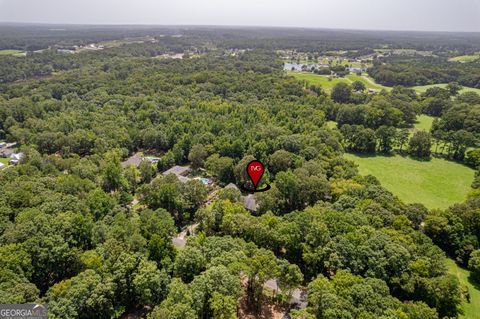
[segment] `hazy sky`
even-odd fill
[[[466,31],[480,31],[480,0],[269,0],[100,0],[0,0],[0,22],[30,22],[86,24],[147,24],[170,25],[174,24],[191,25],[240,25],[263,26],[287,26],[362,29],[399,30]]]

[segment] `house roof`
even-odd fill
[[[9,148],[3,148],[1,149],[0,150],[0,157],[9,157],[14,153],[16,152],[13,149]]]
[[[176,166],[174,166],[169,169],[165,171],[162,173],[163,175],[174,174],[178,176],[185,176],[191,169],[188,167]]]
[[[126,167],[130,166],[134,166],[138,167],[143,160],[143,158],[140,153],[136,153],[125,161],[121,163],[121,166],[125,168]]]
[[[185,183],[189,181],[190,179],[190,178],[180,175],[176,175],[177,177],[180,181],[180,182]]]
[[[13,160],[17,160],[17,161],[21,160],[24,156],[24,153],[13,153],[11,156]]]
[[[249,210],[253,212],[256,212],[258,208],[258,205],[253,194],[248,194],[244,199],[244,207]]]

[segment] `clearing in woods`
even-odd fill
[[[455,203],[461,202],[465,200],[467,195],[470,191],[474,176],[474,170],[464,165],[438,158],[433,158],[428,161],[421,161],[399,155],[385,156],[370,156],[350,154],[344,154],[345,158],[353,161],[359,165],[359,171],[361,175],[373,175],[380,181],[383,186],[406,203],[423,203],[428,209],[433,209],[437,208],[444,209]]]
[[[302,81],[306,81],[309,85],[316,85],[320,86],[327,91],[329,91],[337,84],[341,82],[351,84],[355,81],[360,81],[364,83],[367,88],[371,89],[380,90],[384,89],[388,90],[392,89],[381,85],[374,82],[374,80],[366,75],[358,75],[350,74],[343,78],[330,78],[324,75],[319,75],[311,73],[301,72],[296,72],[288,71],[287,73],[293,76],[297,79]]]
[[[434,118],[434,117],[423,114],[417,116],[416,122],[414,125],[414,130],[419,131],[424,131],[429,132],[432,126],[432,125]]]
[[[445,83],[441,84],[434,84],[430,85],[418,86],[413,87],[414,90],[418,93],[424,93],[427,89],[435,87],[439,87],[444,88],[448,85]],[[460,91],[459,93],[472,92],[474,92],[480,94],[480,89],[477,88],[463,87]]]
[[[0,55],[10,55],[19,57],[21,56],[25,56],[26,54],[25,52],[18,50],[0,50]]]
[[[466,55],[454,57],[449,59],[449,61],[462,62],[471,62],[480,59],[480,55],[476,54],[478,55]]]
[[[470,272],[460,267],[452,260],[448,258],[447,263],[448,272],[457,277],[462,287],[467,287],[470,298],[470,302],[466,302],[466,300],[463,302],[462,307],[464,311],[464,315],[460,316],[460,318],[471,319],[480,319],[480,285],[473,282],[469,278]]]

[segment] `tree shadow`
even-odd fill
[[[467,279],[468,281],[475,289],[480,291],[480,278],[474,278],[476,277],[471,274],[473,273],[470,273]]]
[[[421,162],[427,162],[431,161],[432,157],[428,158],[421,158],[412,156],[402,152],[403,153],[397,152],[383,153],[379,152],[373,153],[364,153],[348,152],[346,153],[351,154],[361,158],[372,158],[379,157],[392,158],[398,155],[400,157],[409,159]]]
[[[345,152],[348,154],[354,155],[361,158],[367,158],[384,157],[394,157],[395,155],[396,154],[388,153],[363,153],[349,152]]]

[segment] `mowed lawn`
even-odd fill
[[[414,129],[418,131],[424,131],[429,132],[432,126],[432,125],[434,118],[434,117],[423,114],[422,114],[418,116],[417,117],[416,122],[414,125]]]
[[[6,55],[21,56],[25,56],[26,54],[25,52],[18,50],[0,50],[0,55]]]
[[[375,83],[373,79],[365,75],[356,75],[350,74],[343,78],[329,78],[324,75],[319,75],[311,73],[305,72],[296,72],[288,71],[288,74],[293,76],[299,80],[308,82],[309,84],[316,85],[320,86],[327,91],[329,91],[337,84],[341,82],[351,84],[355,81],[360,81],[364,83],[367,88],[379,90],[384,89],[390,90],[392,88],[385,87],[376,83]]]
[[[447,265],[449,272],[457,277],[461,285],[468,287],[470,298],[470,302],[468,303],[465,301],[462,306],[465,314],[459,318],[472,319],[480,319],[480,291],[477,284],[476,288],[469,279],[470,272],[469,271],[459,267],[453,260],[449,259],[447,261]]]
[[[429,161],[418,161],[408,157],[403,157],[398,155],[392,156],[362,156],[351,154],[345,154],[345,158],[356,162],[359,166],[360,175],[373,175],[380,181],[382,185],[406,203],[422,203],[428,208],[432,209],[437,208],[446,208],[455,203],[464,201],[471,188],[474,176],[474,170],[463,165],[442,159],[433,158]]]
[[[480,59],[480,55],[462,55],[464,56],[459,56],[448,59],[451,61],[464,62],[471,62]]]
[[[426,90],[430,88],[437,87],[445,88],[448,85],[444,83],[442,84],[437,84],[420,86],[411,87],[418,93],[422,93],[426,92]],[[475,92],[479,94],[480,94],[480,89],[477,88],[463,87],[461,91],[460,89],[460,93],[471,92]]]

